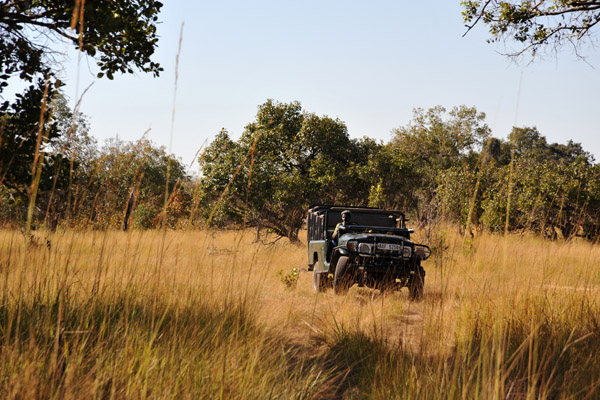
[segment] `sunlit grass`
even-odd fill
[[[600,391],[600,369],[594,355],[600,343],[598,292],[600,288],[600,247],[586,242],[548,242],[532,236],[478,236],[466,242],[451,229],[437,230],[434,237],[418,239],[436,247],[436,254],[424,264],[427,271],[424,302],[409,302],[407,290],[386,293],[354,286],[346,296],[312,293],[310,272],[306,272],[306,246],[279,241],[273,244],[254,243],[251,232],[76,232],[36,233],[35,240],[26,242],[18,231],[0,231],[0,358],[0,398],[382,398],[596,398]],[[301,268],[297,285],[291,290],[282,282],[280,272],[287,275],[294,268]]]

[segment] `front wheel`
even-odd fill
[[[345,256],[341,256],[338,260],[336,266],[334,277],[333,285],[335,294],[338,295],[346,294],[347,292],[354,282],[353,283],[353,278],[348,270],[349,257]]]

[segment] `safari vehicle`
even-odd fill
[[[336,294],[345,294],[354,283],[364,286],[384,290],[408,287],[410,300],[420,300],[423,296],[425,272],[420,263],[430,257],[431,250],[428,246],[414,243],[409,239],[414,230],[407,228],[405,215],[400,211],[375,208],[320,205],[310,206],[307,217],[308,270],[313,272],[313,289],[319,293],[332,286]],[[351,211],[351,223],[340,226],[337,241],[331,238],[337,224],[342,222],[342,213],[345,209]]]

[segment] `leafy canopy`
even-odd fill
[[[38,148],[43,152],[51,150],[54,144],[65,141],[75,121],[60,100],[60,82],[57,78],[56,48],[66,41],[95,59],[100,71],[98,75],[112,79],[115,73],[133,73],[135,69],[157,75],[163,69],[151,59],[158,42],[156,26],[162,3],[152,0],[0,0],[0,96],[11,79],[19,79],[31,83],[22,94],[16,94],[14,102],[4,101],[0,104],[0,184],[10,189],[11,194],[23,198],[28,194],[33,162]],[[63,156],[55,152],[47,159],[47,164],[52,164]]]
[[[515,40],[523,45],[520,49],[509,53],[509,55],[520,55],[529,50],[535,53],[542,48],[550,48],[556,50],[566,44],[572,44],[576,53],[582,40],[588,39],[593,33],[595,27],[600,21],[600,1],[592,0],[579,1],[565,0],[543,0],[539,1],[519,0],[504,1],[500,0],[466,0],[461,2],[463,9],[462,14],[468,30],[481,22],[489,26],[489,31],[491,35],[490,42],[494,42],[504,39]]]
[[[265,226],[282,235],[295,239],[305,217],[306,208],[312,203],[334,201],[336,194],[347,182],[342,178],[352,159],[352,153],[356,146],[350,139],[345,124],[341,121],[324,116],[319,116],[303,111],[299,102],[281,103],[270,100],[259,107],[256,120],[248,125],[240,139],[234,143],[223,130],[208,148],[202,161],[202,179],[205,192],[213,194],[213,199],[205,199],[212,204],[211,209],[219,208],[219,199],[226,199],[227,207],[222,212],[236,219],[247,218],[261,222]]]
[[[70,1],[58,0],[1,0],[0,5],[0,93],[7,84],[7,80],[14,76],[30,82],[37,73],[47,74],[51,73],[56,53],[51,47],[58,42],[66,40],[89,56],[94,57],[101,71],[99,77],[106,75],[111,80],[116,72],[131,73],[136,69],[158,75],[162,69],[159,64],[150,60],[159,41],[156,32],[157,15],[163,4],[154,0],[74,0]]]

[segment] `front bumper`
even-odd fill
[[[420,265],[419,260],[415,258],[408,259],[381,257],[371,257],[355,256],[352,261],[352,268],[358,272],[373,277],[382,276],[386,276],[398,278],[409,278],[413,275],[418,272]]]

